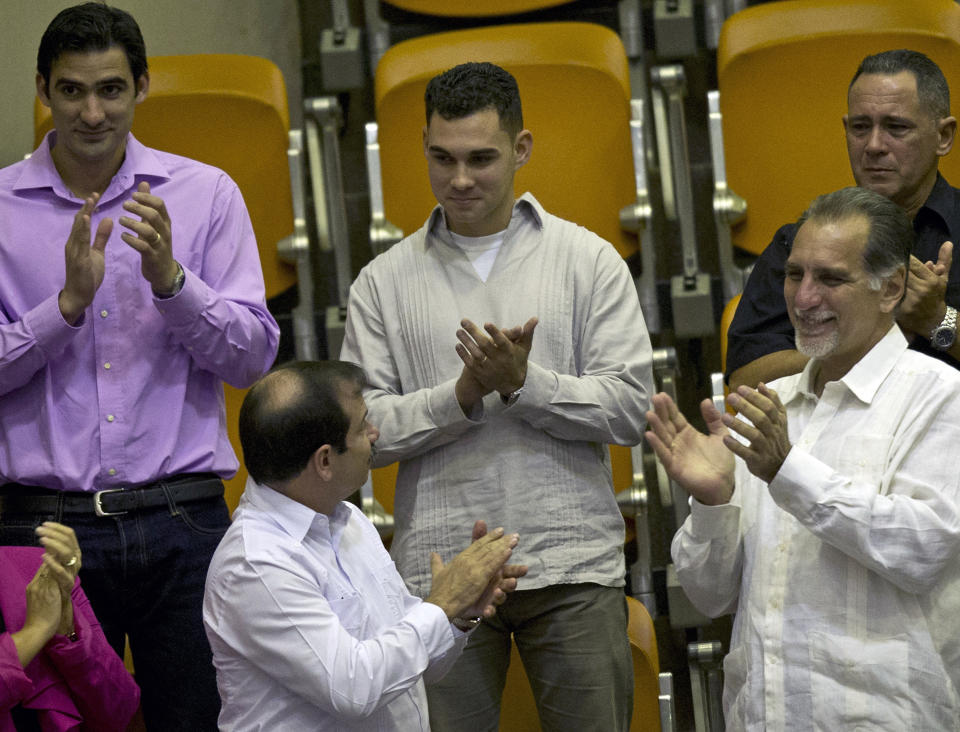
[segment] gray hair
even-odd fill
[[[916,237],[911,221],[902,209],[884,196],[864,188],[848,187],[817,197],[800,218],[799,226],[808,221],[823,223],[836,223],[857,216],[865,216],[869,225],[868,239],[862,255],[862,264],[869,278],[868,285],[872,290],[879,290],[886,281],[902,267],[909,273],[909,263]]]
[[[916,79],[918,98],[923,110],[937,120],[948,117],[950,113],[950,96],[948,84],[939,66],[923,53],[907,49],[897,49],[883,52],[865,57],[862,61],[850,83],[850,88],[861,75],[868,74],[894,75],[906,71],[910,72]]]

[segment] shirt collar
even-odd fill
[[[103,203],[131,189],[142,179],[168,179],[172,176],[166,166],[160,161],[155,152],[138,141],[132,134],[128,132],[124,160],[101,199]],[[13,191],[25,191],[33,189],[50,189],[58,196],[65,199],[78,200],[65,186],[57,171],[53,161],[51,151],[56,141],[56,130],[51,130],[26,162],[21,174],[13,186]]]
[[[313,532],[328,540],[336,547],[351,515],[350,507],[340,501],[333,515],[319,513],[279,492],[248,477],[242,501],[254,509],[270,517],[286,534],[299,543],[303,541],[307,534]]]
[[[843,386],[864,403],[869,404],[903,352],[907,350],[908,344],[900,328],[895,322],[875,346],[837,382]],[[811,359],[800,374],[786,377],[778,382],[777,391],[784,405],[798,397],[806,397],[815,398],[813,386],[819,367],[819,359]]]
[[[531,193],[527,192],[515,201],[507,231],[508,235],[518,227],[528,221],[542,230],[545,211],[539,203]],[[444,208],[438,204],[431,213],[427,222],[427,231],[431,234],[440,238],[447,244],[452,244],[446,222]]]

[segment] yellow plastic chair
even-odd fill
[[[278,66],[263,58],[242,55],[206,54],[202,55],[158,56],[149,58],[150,89],[146,100],[137,107],[132,131],[136,138],[148,146],[189,157],[219,167],[229,174],[239,186],[249,212],[259,247],[268,299],[284,291],[296,282],[295,268],[278,257],[276,243],[294,231],[290,177],[287,157],[289,120],[285,83]],[[239,457],[240,448],[237,430],[239,410],[245,391],[225,385],[228,433]],[[49,109],[35,101],[35,139],[38,144],[52,126]],[[225,484],[229,508],[235,508],[247,476],[242,464],[236,476]]]
[[[952,0],[789,0],[752,6],[730,17],[722,28],[717,59],[726,164],[730,188],[747,200],[747,217],[733,232],[733,243],[750,253],[761,254],[779,226],[795,220],[810,201],[819,194],[854,184],[846,151],[842,117],[846,112],[847,86],[863,57],[888,49],[909,48],[925,53],[941,67],[955,96],[960,93],[960,6]],[[960,180],[960,153],[955,152],[940,161],[943,174],[956,185]]]

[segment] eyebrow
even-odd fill
[[[491,147],[487,148],[480,148],[467,151],[467,155],[499,154],[499,149],[495,147]],[[428,145],[428,151],[451,155],[450,151],[438,145]]]
[[[102,86],[111,84],[122,85],[127,85],[127,80],[121,76],[105,78],[94,82],[93,86]],[[59,87],[64,85],[68,85],[81,87],[85,87],[88,85],[83,82],[65,77],[61,77],[56,80],[54,86]]]

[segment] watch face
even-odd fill
[[[934,347],[941,350],[949,349],[953,345],[955,338],[955,331],[949,328],[939,328],[934,334],[931,342]]]

